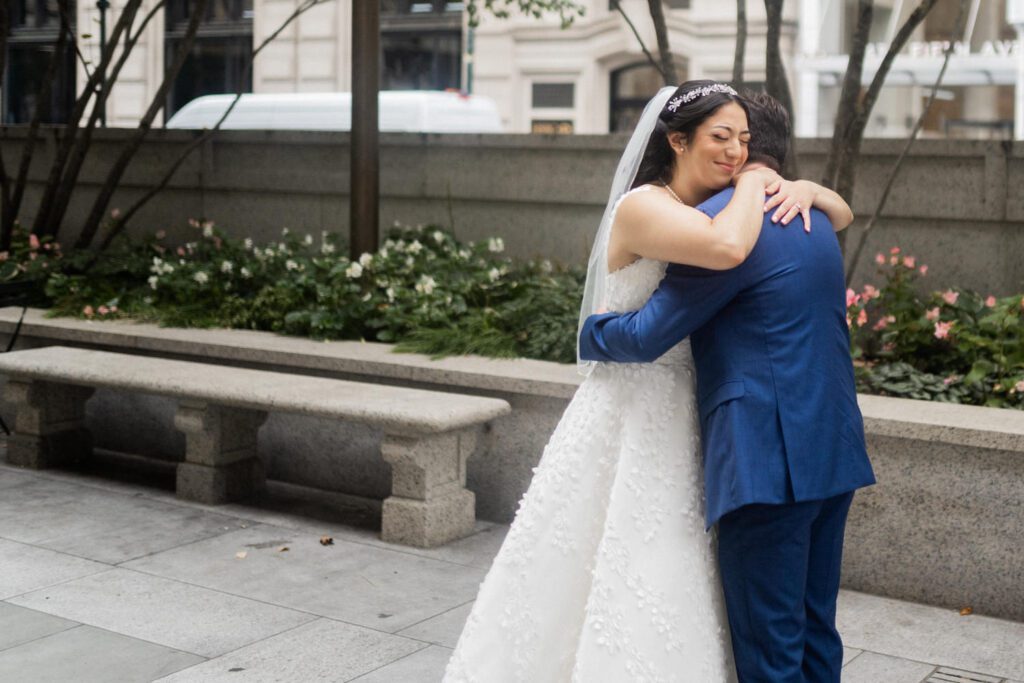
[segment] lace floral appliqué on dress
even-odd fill
[[[444,683],[727,683],[735,680],[724,606],[716,564],[714,535],[704,532],[704,498],[692,358],[687,340],[652,364],[598,364],[580,386],[546,448],[504,542],[483,583],[446,671]],[[631,311],[643,305],[664,274],[664,264],[643,258],[608,276],[607,308]]]

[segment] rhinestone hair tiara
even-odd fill
[[[727,84],[716,83],[711,85],[693,89],[670,100],[665,107],[669,112],[676,113],[679,107],[698,98],[706,96],[712,93],[724,93],[732,95],[737,95],[737,91]]]

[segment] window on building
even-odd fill
[[[570,109],[574,107],[574,83],[532,83],[532,108],[561,108]]]
[[[460,88],[462,64],[462,19],[463,3],[446,0],[382,0],[381,11],[382,74],[381,89],[388,90],[407,89],[438,90]]]
[[[610,110],[609,132],[628,131],[632,130],[638,121],[645,105],[664,84],[659,72],[649,62],[644,61],[625,66],[611,73],[610,96]],[[684,59],[676,58],[677,74],[682,82],[687,80],[688,66]]]
[[[44,82],[54,56],[60,28],[60,14],[57,0],[8,0],[8,7],[11,26],[8,36],[6,60],[7,71],[3,86],[3,122],[9,124],[29,123],[37,107],[40,85]],[[41,120],[45,123],[68,123],[75,96],[75,65],[73,52],[68,47],[60,59],[48,102],[44,103]],[[73,0],[67,7],[73,31],[76,11]]]
[[[204,95],[252,91],[252,74],[246,67],[250,63],[253,46],[253,0],[210,0],[205,16],[199,28],[191,50],[176,80],[168,94],[164,117],[169,118],[189,101]],[[190,16],[191,3],[187,0],[168,0],[165,40],[165,64],[171,65],[184,38]]]

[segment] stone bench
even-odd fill
[[[263,486],[264,471],[256,450],[257,433],[268,412],[284,412],[363,423],[383,432],[381,455],[392,467],[392,492],[382,505],[382,538],[386,541],[424,547],[436,546],[471,533],[475,519],[475,495],[466,488],[466,460],[473,452],[481,425],[512,410],[504,400],[199,363],[58,346],[0,354],[0,373],[9,377],[4,398],[16,412],[7,458],[11,464],[40,469],[88,456],[92,440],[84,425],[85,403],[97,387],[171,397],[178,401],[174,425],[187,436],[185,460],[177,465],[177,496],[210,504],[252,499]]]

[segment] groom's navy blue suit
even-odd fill
[[[738,670],[742,683],[838,683],[842,651],[834,620],[846,515],[855,489],[875,483],[866,452],[850,357],[842,258],[831,225],[823,212],[812,210],[814,230],[807,235],[799,217],[783,229],[767,217],[757,244],[743,265],[724,272],[672,264],[648,303],[635,313],[591,315],[580,333],[580,355],[587,360],[649,363],[689,335],[697,370],[697,394],[702,428],[708,527],[718,522],[720,564]],[[712,217],[725,207],[733,193],[729,188],[697,207]]]

